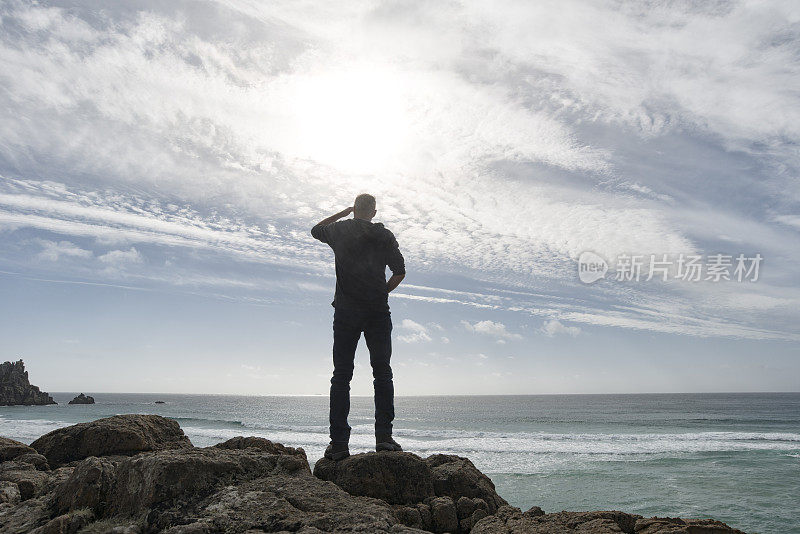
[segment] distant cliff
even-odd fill
[[[9,361],[0,364],[0,405],[4,406],[15,405],[37,405],[56,404],[50,395],[45,392],[40,391],[39,387],[30,384],[27,371],[24,368],[23,360],[19,360],[13,363]]]

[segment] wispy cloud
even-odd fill
[[[37,242],[41,245],[42,249],[37,255],[37,258],[51,262],[55,262],[64,257],[81,258],[89,258],[93,257],[92,251],[84,249],[69,241],[58,241],[58,242],[41,239]]]
[[[509,332],[505,324],[488,320],[483,320],[473,324],[467,321],[462,321],[461,323],[466,330],[470,332],[481,334],[493,337],[500,341],[523,339],[520,334]]]

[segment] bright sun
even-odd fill
[[[373,68],[361,67],[315,74],[302,79],[292,98],[299,137],[300,150],[305,156],[343,171],[357,173],[373,173],[391,168],[403,150],[410,128],[410,120],[402,75],[396,72],[377,67]]]

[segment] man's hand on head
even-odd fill
[[[334,222],[353,213],[353,206],[346,208],[338,213],[324,219],[317,224],[317,226],[324,226]]]

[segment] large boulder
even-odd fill
[[[340,461],[334,461],[324,458],[320,459],[315,465],[313,473],[318,478],[333,482],[352,495],[374,497],[392,504],[410,504],[423,501],[427,498],[435,496],[433,472],[423,459],[411,453],[403,452],[378,452],[352,455]]]
[[[91,456],[132,455],[146,451],[189,448],[193,446],[176,421],[155,415],[128,414],[99,419],[91,422],[78,424],[52,431],[39,438],[30,445],[45,457],[52,467]]]
[[[323,458],[317,462],[314,468],[314,475],[321,479],[331,481],[352,495],[367,496],[380,499],[392,505],[396,518],[405,525],[434,532],[469,532],[475,523],[508,503],[496,493],[493,483],[466,458],[449,455],[434,455],[424,459],[408,452],[380,452],[354,455],[340,461],[334,461]]]
[[[30,384],[27,371],[24,368],[24,363],[21,359],[16,362],[12,362],[8,361],[0,364],[0,406],[19,405],[39,405],[56,404],[50,395],[45,392],[40,391],[38,387]]]
[[[133,517],[145,514],[149,511],[175,508],[186,513],[191,510],[194,503],[222,486],[239,484],[257,478],[279,473],[304,473],[308,476],[308,465],[304,458],[296,455],[285,455],[269,454],[256,449],[228,450],[211,447],[176,450],[164,450],[124,459],[115,469],[114,481],[108,497],[109,504],[105,511],[106,515]]]

